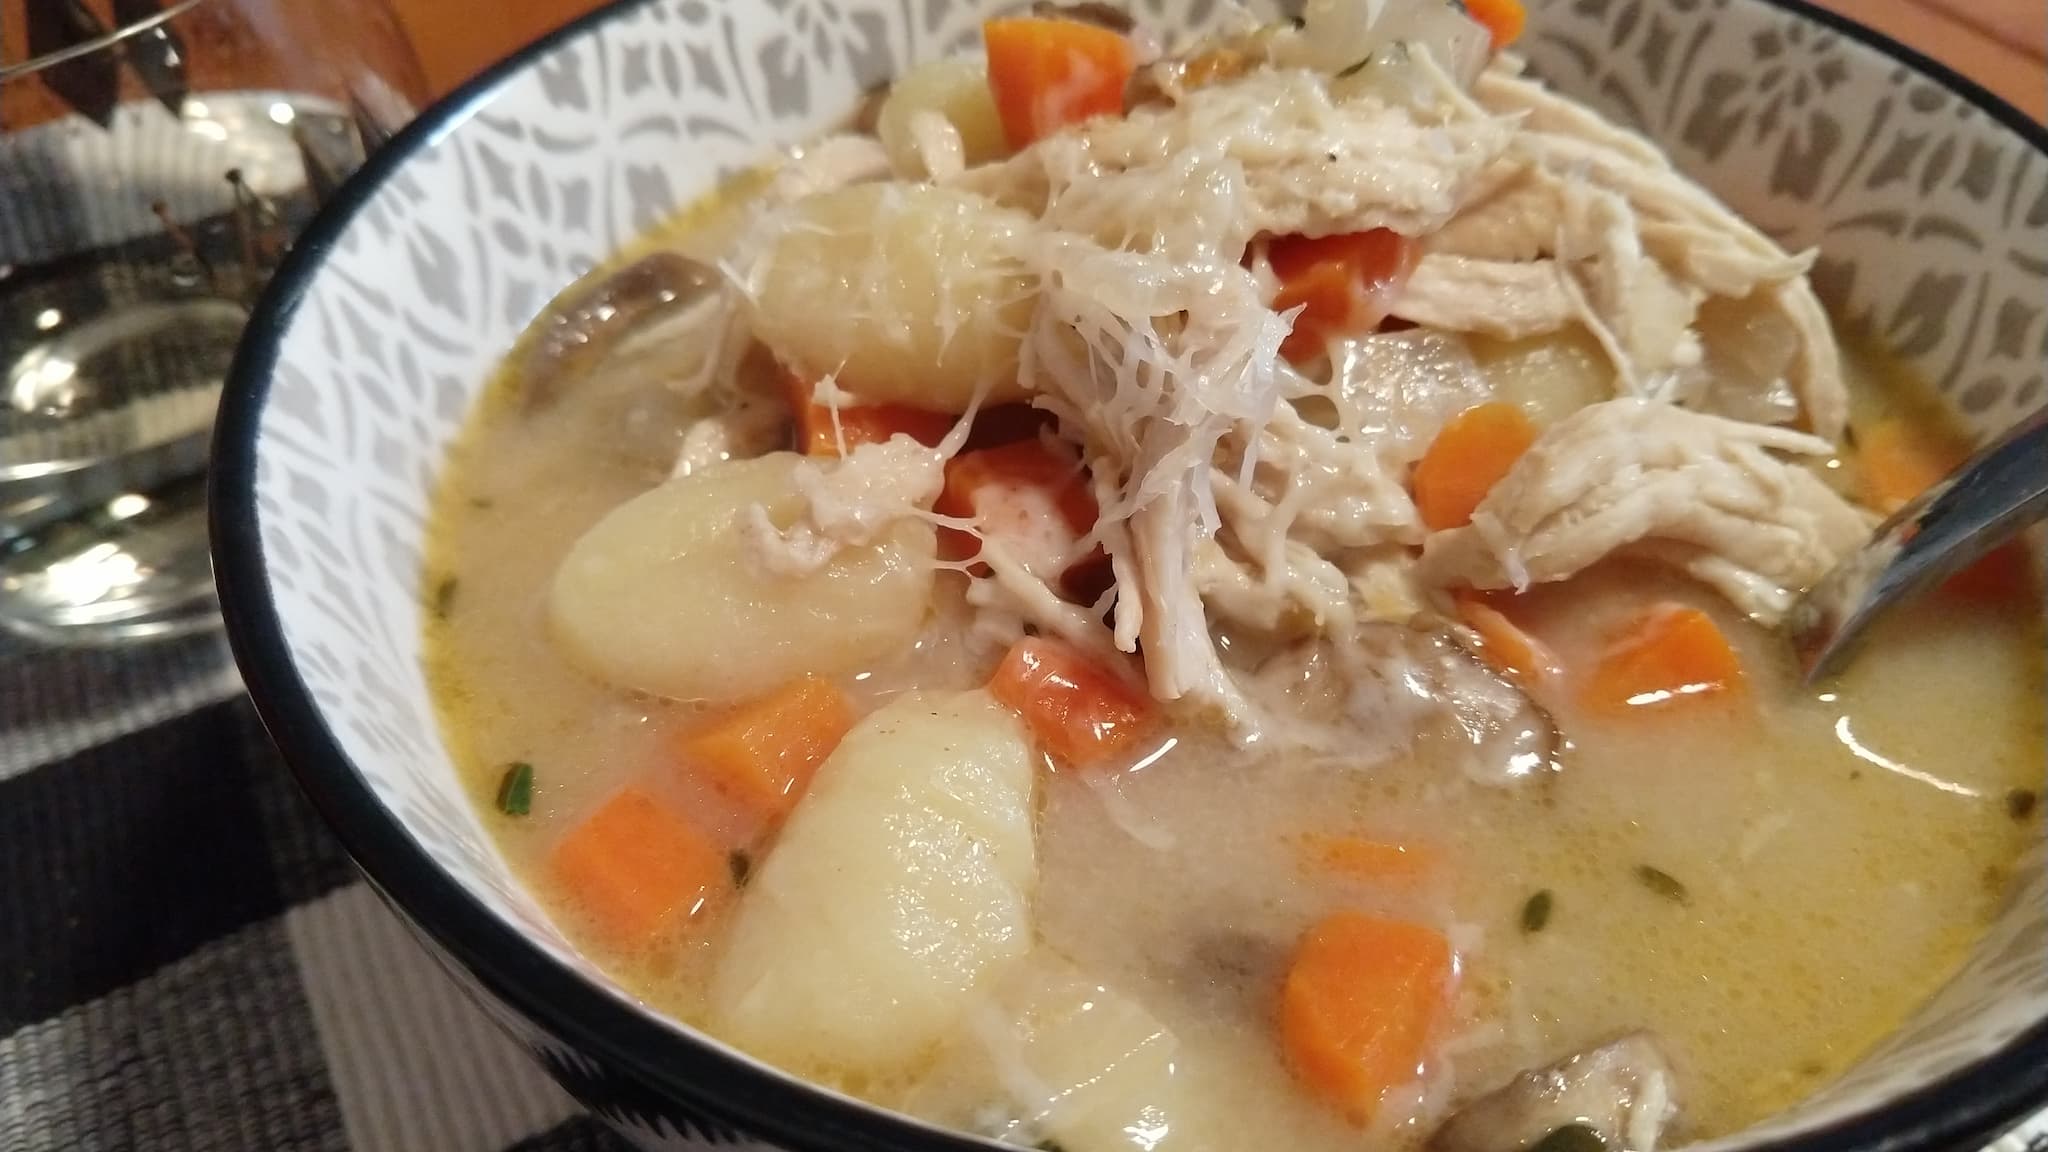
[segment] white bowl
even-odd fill
[[[993,5],[931,0],[643,0],[615,6],[525,50],[431,111],[372,160],[300,242],[253,320],[220,415],[212,476],[216,569],[235,652],[258,709],[301,781],[370,878],[504,1024],[578,1097],[648,1148],[729,1147],[756,1137],[793,1150],[985,1148],[801,1082],[645,1010],[571,946],[510,872],[459,786],[429,702],[421,661],[422,532],[443,453],[500,356],[550,296],[656,220],[777,147],[808,139],[844,116],[864,89],[910,63],[970,42]],[[1889,343],[1982,435],[2048,399],[2048,133],[1947,69],[1807,5],[1786,0],[1537,0],[1523,51],[1554,85],[1659,140],[1685,169],[1789,246],[1823,249],[1813,278],[1841,322]],[[2048,1097],[2048,877],[2036,852],[2007,911],[1963,972],[1896,1035],[1839,1082],[1794,1110],[1711,1147],[1808,1152],[1947,1150],[1995,1137]],[[1145,0],[1140,16],[1160,27],[1190,29],[1215,17],[1215,0]]]

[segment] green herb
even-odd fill
[[[1335,73],[1334,78],[1339,79],[1348,78],[1361,72],[1372,63],[1372,56],[1367,56],[1346,67]]]
[[[1553,1130],[1531,1147],[1530,1152],[1606,1152],[1607,1146],[1605,1139],[1593,1127],[1583,1124],[1568,1124]]]
[[[532,764],[520,760],[508,766],[501,780],[497,796],[497,806],[502,813],[513,816],[527,816],[530,812],[534,786]]]
[[[1526,934],[1533,934],[1541,931],[1547,926],[1553,910],[1554,898],[1551,890],[1541,890],[1529,897],[1522,910],[1520,922],[1522,931]]]
[[[1039,1142],[1033,1146],[1039,1152],[1065,1152],[1064,1147],[1056,1141],[1048,1139]]]
[[[729,854],[728,863],[733,883],[736,888],[744,887],[750,879],[752,864],[750,855],[744,851],[736,850]]]
[[[2005,796],[2005,806],[2008,817],[2017,822],[2023,822],[2029,819],[2037,809],[2039,802],[2039,794],[2029,789],[2013,789]]]
[[[1689,891],[1685,885],[1670,874],[1646,863],[1635,868],[1636,878],[1656,895],[1679,904],[1687,904],[1690,900]]]
[[[459,586],[459,581],[453,577],[444,579],[436,586],[430,602],[430,611],[435,619],[444,621],[449,618]]]
[[[491,498],[484,496],[472,496],[468,502],[472,508],[478,510],[488,510],[494,507],[495,503]]]

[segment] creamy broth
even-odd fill
[[[1043,795],[1038,925],[1049,943],[1141,997],[1175,1029],[1202,1084],[1209,1146],[1352,1147],[1355,1129],[1300,1102],[1267,1034],[1274,983],[1287,943],[1322,910],[1342,904],[1393,912],[1445,908],[1478,939],[1460,1010],[1476,1034],[1454,1060],[1458,1076],[1482,1085],[1629,1027],[1654,1030],[1689,1076],[1678,1136],[1698,1138],[1733,1130],[1789,1105],[1843,1069],[1900,1022],[1954,971],[1999,905],[2006,868],[2039,831],[2008,813],[2008,797],[2035,787],[2043,757],[2041,625],[2030,606],[1938,601],[1906,610],[1872,642],[1879,652],[1821,693],[1802,690],[1777,642],[1686,581],[1641,567],[1617,568],[1526,596],[1527,623],[1568,661],[1589,657],[1611,625],[1648,601],[1674,598],[1709,609],[1739,641],[1755,683],[1748,699],[1673,719],[1558,718],[1575,740],[1561,773],[1534,792],[1472,784],[1425,753],[1368,768],[1246,760],[1213,736],[1196,733],[1117,786],[1120,821],[1097,788],[1049,773]],[[672,770],[674,741],[703,710],[622,693],[572,670],[548,639],[544,592],[565,550],[604,513],[663,477],[615,458],[610,405],[571,406],[553,421],[522,421],[503,403],[486,403],[453,454],[436,508],[430,586],[451,589],[428,633],[432,682],[464,780],[487,813],[507,763],[533,763],[537,788],[531,817],[486,816],[508,858],[575,931],[576,908],[552,892],[543,857],[567,828],[626,780],[666,790],[740,852],[758,830]],[[1395,894],[1303,871],[1299,839],[1319,832],[1424,842],[1451,864],[1442,889]],[[716,931],[652,955],[621,953],[588,934],[578,940],[656,1009],[696,1021]],[[866,682],[968,687],[983,681],[998,652],[969,653],[941,624],[926,641],[939,652],[864,675]],[[1551,921],[1537,934],[1520,929],[1524,904],[1539,890],[1552,893]],[[1636,875],[1647,864],[1683,882],[1688,903],[1661,896]],[[1869,414],[1924,400],[1890,396],[1865,372]],[[867,1085],[880,1103],[901,1104],[901,1086]],[[868,702],[884,697],[857,677],[845,686]]]
[[[1538,768],[1505,775],[1498,743],[1478,747],[1438,714],[1365,707],[1356,665],[1318,673],[1344,693],[1345,739],[1318,747],[1304,735],[1310,704],[1261,728],[1212,705],[1160,704],[1161,727],[1104,769],[1061,766],[1042,731],[1031,739],[1029,949],[1139,1005],[1171,1041],[1177,1108],[1166,1144],[1133,1127],[1110,1139],[1045,1136],[1025,1122],[1017,1058],[995,1037],[1024,1012],[981,985],[965,1021],[888,1068],[768,1055],[792,1072],[938,1123],[1065,1151],[1417,1148],[1465,1106],[1527,1071],[1639,1032],[1669,1061],[1678,1102],[1664,1144],[1728,1134],[1788,1107],[1840,1074],[1902,1022],[1955,972],[2002,905],[2012,864],[2039,839],[2044,630],[2035,589],[1940,593],[1896,613],[1847,674],[1816,689],[1802,686],[1786,643],[1705,567],[1681,572],[1699,541],[1647,536],[1679,552],[1609,547],[1568,575],[1490,600],[1555,656],[1558,680],[1527,684],[1453,626],[1464,584],[1441,585],[1406,615],[1368,616],[1356,648],[1398,672],[1441,657],[1506,690],[1556,730]],[[452,448],[435,499],[425,577],[428,676],[456,765],[504,854],[574,941],[651,1008],[719,1034],[720,973],[750,895],[789,826],[720,792],[684,745],[754,693],[682,701],[596,674],[564,638],[557,574],[614,509],[736,466],[673,470],[687,432],[734,427],[732,394],[766,403],[774,435],[732,460],[810,445],[790,426],[789,355],[758,327],[723,385],[686,400],[657,373],[601,370],[571,383],[525,371],[538,336],[517,348]],[[1440,933],[1456,956],[1446,1007],[1431,1021],[1421,1077],[1388,1086],[1366,1118],[1317,1098],[1275,1034],[1282,989],[1300,943],[1344,909]],[[628,787],[650,794],[726,860],[719,895],[654,938],[621,945],[554,866],[564,840]],[[1017,636],[1098,624],[1062,585],[1047,616],[989,606],[987,573],[958,558],[940,561],[921,625],[878,658],[818,669],[862,717],[902,700],[978,700]],[[1856,446],[1881,430],[1946,427],[1933,396],[1883,356],[1847,356],[1848,429],[1832,459],[1789,430],[1810,397],[1695,394],[1687,402],[1727,417],[1712,432],[1766,425],[1774,498],[1807,483],[1851,521],[1876,472]],[[1431,416],[1413,396],[1389,399],[1377,436],[1411,419],[1433,434],[1482,397],[1520,411],[1535,445],[1623,390],[1585,326],[1516,341],[1450,327],[1458,358],[1427,361],[1484,389]],[[1742,671],[1735,689],[1658,707],[1593,708],[1578,687],[1659,606],[1697,609],[1728,639]],[[712,261],[777,179],[756,174],[640,241],[591,282],[652,251]],[[1789,347],[1759,294],[1699,311],[1714,388]],[[1210,631],[1245,684],[1259,655],[1307,650],[1296,620],[1256,627],[1218,612]],[[977,265],[961,297],[933,288],[977,341],[1002,344],[1008,281]],[[788,579],[796,553],[756,556],[756,525],[729,524],[750,580]],[[972,264],[971,205],[930,223],[941,257]],[[1315,403],[1324,393],[1279,403],[1332,437],[1328,451],[1363,450]],[[859,321],[822,314],[772,317],[789,344]],[[1372,546],[1329,546],[1362,601]],[[506,812],[501,790],[520,765],[531,770],[531,810]],[[1349,871],[1329,853],[1360,844],[1397,853]],[[905,519],[921,533],[940,504],[929,493]],[[1428,563],[1413,538],[1399,545],[1396,566]],[[1400,462],[1398,484],[1418,489],[1416,451]],[[771,533],[792,527],[764,503],[753,511]],[[1070,408],[1043,435],[1077,440]],[[855,195],[832,210],[898,211]],[[765,657],[706,646],[752,671]],[[1465,529],[1427,524],[1430,544]],[[792,294],[756,277],[749,292]]]

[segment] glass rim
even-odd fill
[[[21,79],[69,61],[90,56],[116,46],[126,40],[160,26],[211,0],[175,0],[168,7],[143,19],[121,26],[93,39],[10,64],[0,63],[0,83]]]

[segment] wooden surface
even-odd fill
[[[2044,65],[2044,0],[1817,0],[1825,6],[1848,14],[1957,69],[2038,119],[2048,120],[2048,65]],[[598,6],[599,0],[392,0],[411,30],[428,79],[437,94],[563,22]],[[761,0],[714,0],[720,3],[755,3]]]

